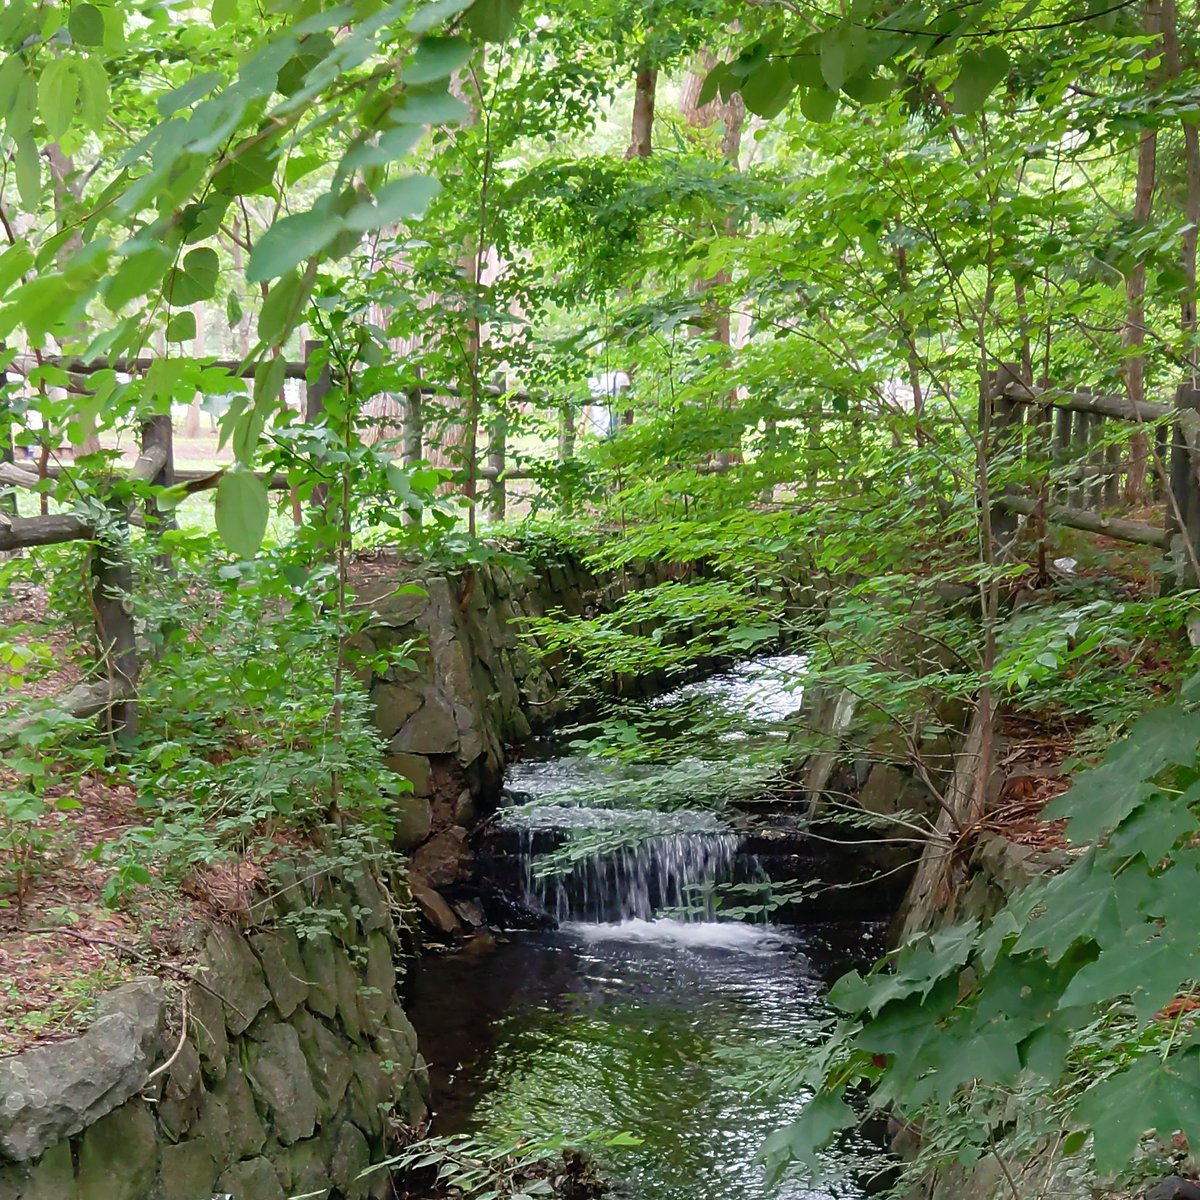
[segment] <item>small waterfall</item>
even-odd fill
[[[521,831],[521,851],[524,867],[526,897],[559,922],[614,923],[632,919],[651,920],[666,913],[684,922],[714,921],[720,915],[714,891],[736,878],[739,836],[715,829],[664,832],[579,855],[561,870],[546,871],[534,849],[540,831],[527,828]],[[569,844],[555,852],[556,866],[563,866],[562,853],[570,854]]]

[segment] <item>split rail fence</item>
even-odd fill
[[[1023,516],[1174,553],[1180,580],[1195,585],[1200,544],[1200,389],[1181,385],[1174,404],[1147,402],[1135,405],[1122,396],[1032,389],[1007,368],[997,374],[990,397],[992,418],[1001,450],[1028,464],[1038,483],[1022,488],[1006,488],[993,505],[993,525],[1003,542]],[[136,688],[140,670],[133,612],[133,569],[122,543],[129,524],[166,528],[172,519],[168,513],[141,511],[126,501],[110,500],[106,519],[98,521],[67,513],[20,517],[10,499],[7,508],[0,506],[0,553],[76,540],[92,541],[92,600],[105,677],[85,682],[59,699],[59,707],[77,717],[101,716],[110,731],[133,731],[136,726]],[[507,423],[498,399],[520,404],[530,399],[525,393],[508,392],[499,380],[482,389],[480,398],[492,401],[480,463],[457,472],[454,483],[486,483],[484,500],[495,519],[505,516],[508,481],[537,478],[537,472],[507,465]],[[121,479],[156,487],[183,486],[189,495],[216,487],[225,470],[188,470],[176,468],[171,417],[160,414],[142,424],[139,456]],[[1124,466],[1120,440],[1109,436],[1110,421],[1142,427],[1151,448],[1151,491],[1164,512],[1161,525],[1118,515]],[[402,460],[408,467],[424,461],[431,400],[459,398],[457,389],[416,386],[403,396],[399,439]],[[46,475],[15,464],[9,429],[0,421],[0,491],[13,488],[42,489]],[[45,358],[40,362],[82,377],[108,368],[130,376],[148,371],[153,359],[103,361]],[[330,380],[327,370],[305,385],[304,416],[310,424],[320,421]],[[307,342],[304,361],[285,364],[284,380],[308,380],[319,343]],[[574,422],[565,408],[557,455],[565,461],[574,454]],[[203,360],[242,378],[251,377],[254,369],[235,362]],[[269,490],[289,490],[287,475],[262,476]],[[696,470],[721,470],[721,465],[703,464]],[[294,518],[299,519],[299,506],[293,491]]]
[[[1031,388],[1004,370],[998,376],[990,399],[998,446],[1029,465],[1040,483],[1023,489],[1008,489],[995,501],[1001,538],[1012,531],[1016,516],[1041,517],[1047,522],[1173,553],[1179,564],[1179,580],[1194,586],[1200,541],[1200,389],[1180,384],[1173,404],[1158,402],[1133,403],[1124,396]],[[1148,493],[1164,514],[1161,525],[1115,514],[1121,504],[1125,466],[1122,439],[1110,436],[1111,423],[1137,426],[1144,434],[1148,457]]]
[[[77,686],[57,699],[58,708],[77,718],[100,716],[110,732],[132,733],[136,728],[136,691],[140,667],[134,618],[132,565],[122,546],[129,525],[166,529],[173,522],[168,512],[138,511],[137,506],[111,500],[106,518],[97,521],[66,512],[21,517],[10,489],[42,490],[47,480],[70,468],[45,466],[40,470],[16,464],[11,429],[0,410],[0,553],[80,540],[97,543],[92,558],[91,598],[104,674]],[[131,467],[118,476],[119,481],[157,487],[183,487],[188,495],[216,488],[226,469],[179,469],[175,463],[172,417],[160,414],[142,423],[139,455]],[[482,481],[488,486],[485,501],[495,519],[505,516],[508,480],[535,478],[535,472],[507,466],[507,421],[498,413],[487,424],[486,463],[477,463],[474,472],[459,470],[453,482]],[[420,386],[404,395],[400,433],[402,460],[407,467],[423,461],[429,401],[459,396],[457,389]],[[51,365],[76,378],[109,369],[128,376],[146,373],[154,359],[84,360],[47,356],[18,364],[22,369]],[[306,422],[320,421],[330,380],[327,370],[305,385],[303,408]],[[284,380],[309,380],[318,342],[305,343],[305,360],[285,363]],[[206,366],[221,368],[238,378],[252,378],[254,367],[231,361],[202,360]],[[481,396],[494,401],[504,396],[517,403],[529,400],[525,393],[509,393],[496,381],[481,390]],[[268,490],[291,490],[286,474],[262,475]],[[560,455],[573,453],[572,438],[560,436]],[[300,507],[293,490],[293,517],[300,520]]]

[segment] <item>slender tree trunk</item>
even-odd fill
[[[718,60],[712,53],[705,53],[694,65],[685,81],[681,97],[681,109],[689,124],[696,128],[707,127],[719,120],[723,123],[721,154],[726,166],[733,171],[739,170],[741,139],[747,111],[740,94],[735,92],[727,101],[716,99],[700,107],[698,102],[703,80]],[[711,277],[697,281],[694,289],[697,295],[707,296],[716,291],[716,298],[706,298],[705,302],[714,341],[724,348],[723,362],[728,365],[731,360],[732,347],[730,310],[728,301],[723,293],[732,280],[728,271],[721,271]],[[725,217],[722,223],[725,236],[731,238],[738,236],[737,218],[731,213]],[[726,467],[739,453],[724,449],[716,454],[717,466]],[[722,399],[722,408],[735,408],[738,400],[736,389],[731,389]]]
[[[1126,313],[1122,344],[1127,356],[1124,363],[1126,394],[1136,404],[1145,400],[1145,304],[1146,270],[1144,261],[1137,261],[1126,277]],[[1133,220],[1137,226],[1145,225],[1152,216],[1157,164],[1157,130],[1149,127],[1141,132],[1138,145]],[[1149,452],[1149,440],[1144,430],[1138,429],[1131,440],[1126,481],[1126,500],[1138,502],[1144,498]],[[1161,35],[1163,11],[1157,0],[1146,0],[1144,18],[1147,32]],[[1156,54],[1157,49],[1151,45],[1145,52],[1149,56]]]
[[[901,296],[900,319],[910,386],[913,397],[913,412],[916,424],[916,438],[918,446],[922,443],[922,420],[925,402],[921,372],[921,364],[916,342],[916,332],[912,325],[909,309],[909,299],[911,290],[906,247],[898,244],[896,252],[898,276]]]
[[[1181,329],[1184,360],[1188,363],[1193,387],[1200,381],[1200,347],[1197,343],[1197,241],[1200,224],[1200,131],[1195,124],[1185,119],[1181,123],[1184,142],[1185,202],[1186,231],[1183,235],[1181,256],[1185,277],[1185,292],[1181,302]],[[1162,23],[1166,75],[1171,80],[1177,80],[1182,73],[1178,6],[1176,0],[1163,0]],[[1196,63],[1189,61],[1188,70],[1194,72]]]
[[[630,144],[625,158],[649,158],[652,152],[653,133],[658,73],[656,68],[644,61],[639,63],[635,79],[635,93]]]

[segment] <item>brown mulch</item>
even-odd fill
[[[16,864],[11,855],[4,865],[8,894],[0,894],[0,1055],[12,1054],[32,1044],[72,1037],[88,1020],[95,997],[115,984],[137,975],[152,974],[184,958],[184,934],[197,917],[188,899],[164,907],[160,891],[140,890],[115,909],[104,905],[103,893],[113,868],[97,859],[99,849],[139,821],[132,790],[98,775],[87,776],[72,788],[52,788],[47,800],[70,798],[81,806],[66,812],[52,810],[35,825],[40,845],[17,892],[7,872]]]
[[[0,1056],[13,1054],[28,1046],[73,1036],[88,1022],[95,997],[124,979],[152,973],[179,959],[183,931],[193,922],[199,905],[183,897],[165,911],[161,892],[139,889],[118,908],[107,907],[102,897],[113,870],[113,863],[101,861],[102,848],[144,821],[132,789],[104,767],[78,774],[77,770],[49,783],[41,797],[48,811],[35,822],[0,823],[0,1034]],[[24,583],[12,586],[0,601],[0,626],[13,641],[50,646],[51,661],[34,660],[22,671],[19,686],[0,686],[0,713],[18,714],[33,700],[45,700],[71,688],[81,677],[69,633],[51,616],[45,587]],[[0,794],[19,782],[15,769],[0,759]]]
[[[82,673],[73,653],[71,640],[60,624],[50,617],[47,590],[43,585],[16,582],[0,600],[0,628],[5,631],[6,640],[44,645],[52,659],[52,666],[35,660],[22,672],[20,686],[0,686],[0,715],[20,708],[31,699],[46,699],[65,691],[80,681]],[[0,663],[0,675],[7,675],[7,669]]]
[[[1006,773],[999,794],[989,807],[985,825],[1014,843],[1045,850],[1066,848],[1065,819],[1049,820],[1042,817],[1042,811],[1050,801],[1067,790],[1070,782],[1063,765],[1071,754],[1077,731],[1069,726],[1048,727],[1028,717],[1007,715],[1001,721],[1002,747],[997,765]]]

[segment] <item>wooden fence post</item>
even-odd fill
[[[0,461],[11,465],[15,463],[15,457],[12,431],[13,421],[7,405],[0,401]],[[0,495],[0,510],[14,516],[17,512],[17,500],[15,491],[2,491]],[[0,379],[0,387],[4,381]]]
[[[557,456],[560,463],[565,462],[574,457],[576,438],[576,406],[568,399],[559,407],[558,436],[558,452]]]
[[[133,569],[127,546],[128,526],[114,508],[110,526],[96,538],[91,551],[92,597],[102,664],[114,702],[107,712],[107,731],[124,740],[137,732],[137,705],[135,692],[140,668],[138,657],[133,610]]]
[[[1103,486],[1103,503],[1105,507],[1110,508],[1117,506],[1120,498],[1121,448],[1117,442],[1110,442],[1105,448],[1105,468]],[[1154,478],[1159,478],[1157,471]]]
[[[1088,473],[1090,480],[1089,493],[1091,507],[1100,508],[1104,501],[1104,487],[1106,463],[1105,449],[1102,444],[1106,425],[1106,418],[1100,414],[1092,414],[1089,423],[1089,440],[1090,452],[1088,462]]]
[[[1166,525],[1171,535],[1171,551],[1176,563],[1176,583],[1183,588],[1195,587],[1199,582],[1193,563],[1200,550],[1200,491],[1187,435],[1180,422],[1175,421],[1173,433],[1170,472],[1171,490],[1174,504],[1168,506]],[[1176,406],[1180,409],[1200,410],[1200,389],[1181,383],[1176,392]]]
[[[1152,500],[1162,504],[1166,497],[1166,487],[1164,483],[1164,474],[1169,477],[1171,469],[1171,422],[1161,422],[1155,426],[1154,451],[1157,456],[1156,469],[1152,472],[1151,487]]]
[[[1056,501],[1062,501],[1066,498],[1068,489],[1066,475],[1071,453],[1071,438],[1073,415],[1071,411],[1064,407],[1056,407],[1054,415],[1053,465],[1057,476],[1053,490],[1053,496]]]
[[[1021,405],[1008,394],[1008,387],[1021,382],[1017,367],[1002,366],[992,374],[981,398],[981,407],[985,404],[990,407],[989,422],[991,429],[991,461],[994,465],[1015,449],[1020,454],[1023,433]],[[1002,496],[1015,494],[1011,484],[993,492],[990,515],[992,546],[1003,553],[1009,549],[1019,527],[1019,515],[1000,501]]]
[[[402,464],[407,468],[412,468],[422,460],[424,455],[424,425],[423,396],[421,386],[418,384],[404,394],[402,424]]]
[[[488,452],[488,464],[491,475],[488,493],[488,499],[491,516],[494,521],[504,520],[506,513],[506,482],[504,476],[506,462],[507,416],[501,409],[495,415],[491,423]]]
[[[1087,490],[1088,451],[1090,436],[1090,413],[1078,410],[1074,415],[1072,431],[1070,483],[1068,495],[1068,503],[1077,508],[1083,508],[1087,501]],[[1086,389],[1080,389],[1080,393],[1086,393]]]
[[[401,433],[401,460],[404,467],[410,470],[423,460],[424,454],[424,416],[422,387],[419,381],[404,394]],[[401,514],[402,525],[409,526],[421,523],[421,513],[412,514],[406,508]]]
[[[143,423],[141,430],[141,447],[144,455],[159,450],[165,455],[164,465],[147,481],[154,487],[171,487],[176,483],[173,450],[173,427],[170,414],[159,414],[151,417]],[[147,529],[169,529],[178,527],[172,510],[160,508],[156,500],[146,511]],[[172,556],[168,550],[155,555],[155,563],[168,572],[172,569]]]

